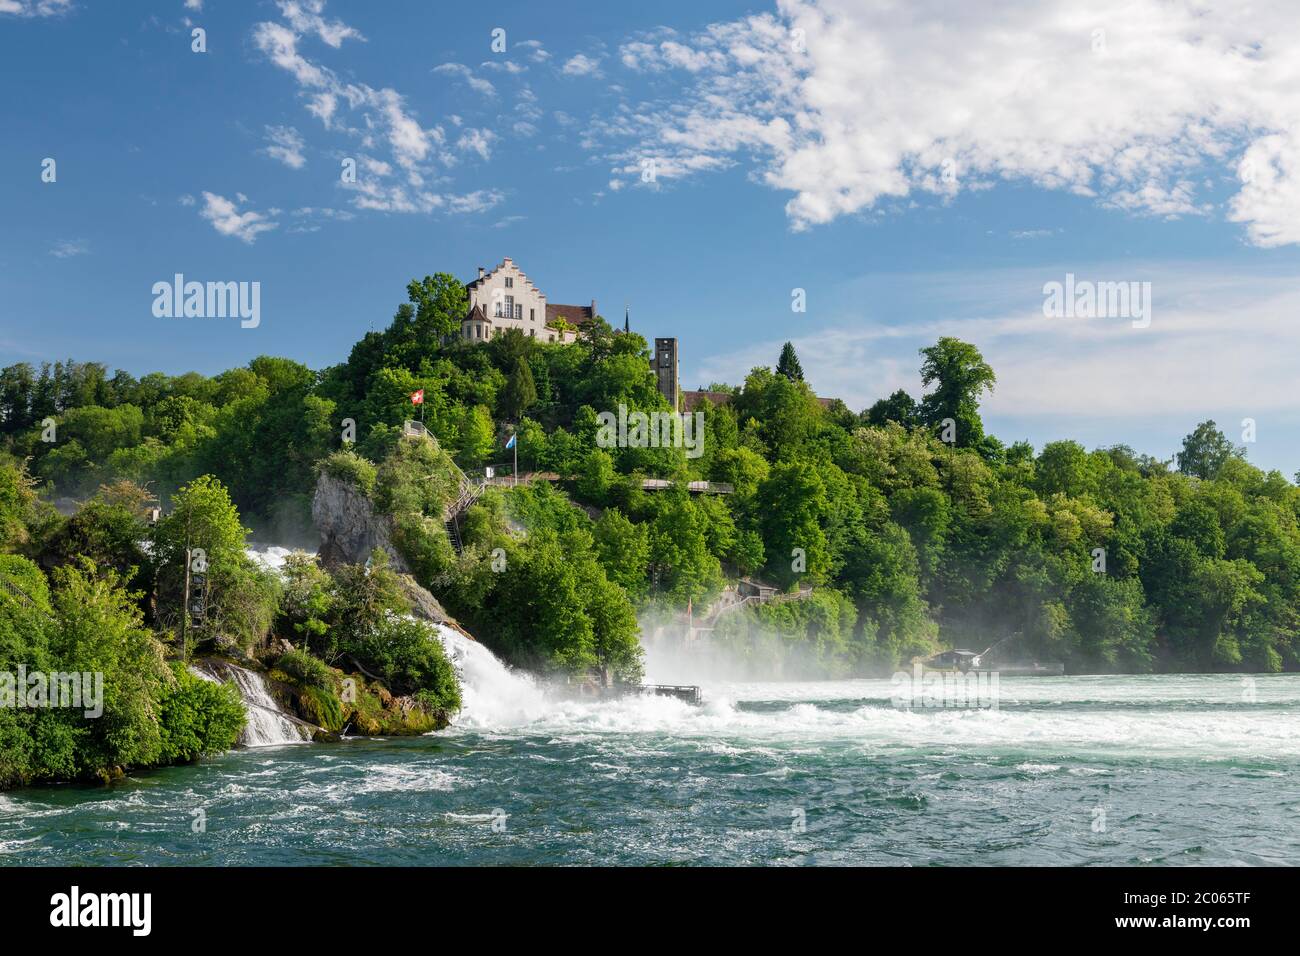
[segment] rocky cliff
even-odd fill
[[[313,520],[321,538],[317,559],[327,568],[343,564],[364,564],[376,548],[388,555],[391,569],[397,572],[405,596],[411,605],[411,612],[415,617],[431,622],[450,626],[468,637],[472,637],[445,610],[435,597],[411,576],[409,566],[392,541],[389,519],[375,510],[369,498],[349,481],[323,472],[318,480],[312,503]]]
[[[322,536],[317,556],[322,564],[329,567],[345,564],[365,563],[376,548],[388,554],[391,568],[400,573],[409,573],[409,567],[392,542],[388,519],[376,513],[369,498],[349,481],[323,472],[318,480],[312,503],[313,522]]]

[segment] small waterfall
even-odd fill
[[[204,661],[202,667],[191,666],[191,671],[205,680],[223,683],[234,683],[244,701],[247,720],[238,742],[244,747],[259,747],[310,742],[311,734],[306,728],[285,716],[281,708],[272,696],[262,675],[223,661]]]

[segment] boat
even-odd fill
[[[918,663],[926,670],[938,672],[967,674],[972,671],[983,671],[1008,676],[1063,676],[1065,669],[1063,662],[1006,662],[989,659],[990,652],[999,645],[995,645],[982,652],[960,649],[946,650],[926,658],[915,659],[913,663]]]

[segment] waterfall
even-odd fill
[[[309,730],[285,716],[282,709],[272,696],[262,675],[223,661],[203,661],[203,667],[190,666],[191,672],[206,680],[223,683],[234,683],[244,701],[247,718],[246,725],[239,738],[239,744],[246,747],[259,747],[309,742],[312,737]]]
[[[461,686],[462,708],[453,723],[458,726],[485,727],[518,726],[541,717],[553,708],[553,702],[548,701],[542,689],[533,678],[509,668],[481,644],[448,626],[436,623],[435,628],[457,674]]]

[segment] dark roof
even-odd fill
[[[687,411],[693,411],[705,400],[716,406],[729,403],[733,396],[731,392],[719,391],[695,390],[697,391],[682,391],[681,394]],[[815,399],[823,408],[832,408],[840,399],[819,397]]]
[[[579,327],[592,321],[594,317],[593,310],[590,306],[582,306],[546,303],[546,321],[548,325],[558,319],[562,318],[571,324]]]
[[[693,411],[706,401],[715,406],[726,404],[730,402],[733,396],[731,392],[719,391],[695,390],[697,391],[682,391],[681,394],[686,411]]]
[[[481,304],[476,304],[461,322],[475,320],[484,321],[491,324],[491,321],[484,310]]]

